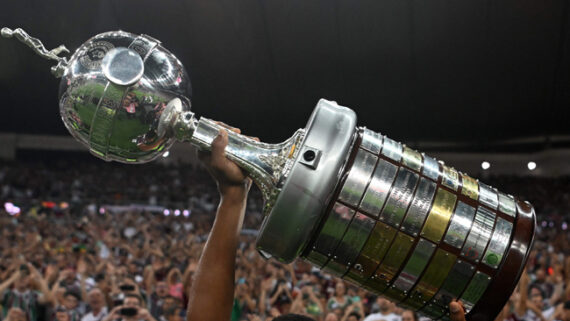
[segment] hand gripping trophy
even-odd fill
[[[535,216],[532,206],[387,137],[363,127],[356,127],[356,115],[352,110],[322,98],[317,104],[305,128],[297,130],[292,137],[280,144],[265,144],[230,131],[226,155],[246,171],[263,192],[265,215],[256,244],[261,255],[289,263],[299,257],[325,271],[392,300],[402,307],[414,310],[433,319],[449,320],[448,303],[456,297],[463,302],[469,319],[493,320],[505,303],[516,285],[528,257],[534,236]],[[221,127],[212,120],[197,116],[190,111],[190,83],[188,75],[180,61],[152,37],[120,31],[102,33],[90,39],[78,48],[68,60],[58,55],[68,50],[62,46],[50,51],[21,29],[4,28],[1,35],[19,39],[43,57],[58,61],[51,71],[61,79],[59,97],[60,113],[65,125],[72,135],[99,158],[127,163],[142,163],[150,161],[162,154],[177,140],[188,141],[199,149],[208,150]]]

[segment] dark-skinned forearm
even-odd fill
[[[239,234],[242,225],[245,212],[247,188],[240,186],[233,186],[224,190],[211,232],[199,262],[194,281],[190,290],[188,309],[188,320],[216,321],[229,319],[234,295],[235,260]]]

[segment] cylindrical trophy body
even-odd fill
[[[341,178],[323,215],[301,257],[328,272],[388,298],[402,307],[415,310],[433,319],[449,319],[447,304],[457,298],[463,302],[471,319],[493,319],[504,305],[518,281],[533,240],[535,221],[534,211],[531,206],[480,182],[402,144],[365,128],[360,128]]]

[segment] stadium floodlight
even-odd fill
[[[534,171],[532,170],[536,169],[537,165],[534,161],[529,161],[531,162],[528,162],[527,166],[529,170]]]

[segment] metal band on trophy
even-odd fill
[[[392,300],[400,306],[414,310],[433,319],[449,319],[448,303],[457,297],[464,303],[470,319],[492,320],[504,305],[517,283],[531,248],[535,227],[535,215],[532,206],[480,182],[428,156],[378,133],[356,125],[356,115],[352,110],[321,98],[306,125],[282,144],[267,144],[230,132],[226,154],[249,174],[263,192],[265,217],[256,244],[261,254],[287,263],[300,257],[325,271]],[[177,140],[188,141],[200,149],[208,150],[221,127],[209,119],[196,117],[190,110],[190,81],[182,63],[154,38],[118,31],[100,34],[87,41],[68,60],[57,56],[63,49],[47,51],[39,40],[30,37],[21,29],[11,30],[4,28],[1,35],[8,37],[14,35],[44,57],[58,61],[53,74],[62,77],[60,88],[60,114],[69,132],[99,158],[127,163],[145,163],[161,155]]]

